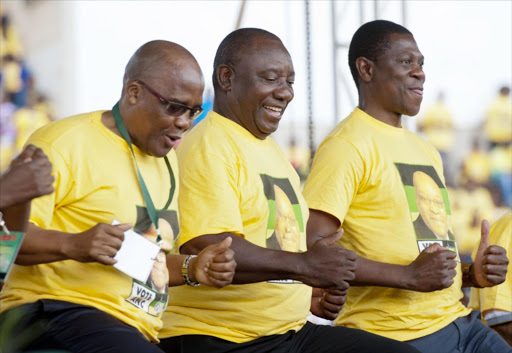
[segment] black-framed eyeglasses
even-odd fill
[[[182,115],[189,111],[189,118],[193,119],[199,116],[204,110],[200,107],[189,107],[181,103],[171,101],[165,98],[158,93],[153,89],[143,82],[139,80],[134,81],[139,84],[148,90],[152,94],[157,98],[164,104],[166,104],[166,111],[168,115],[175,117],[181,116]]]

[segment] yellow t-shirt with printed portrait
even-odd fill
[[[260,247],[288,251],[306,251],[305,226],[308,216],[308,209],[301,195],[299,177],[274,140],[269,137],[263,140],[258,139],[241,126],[211,111],[204,120],[192,129],[180,145],[177,153],[180,166],[180,186],[179,203],[180,225],[179,245],[202,235],[231,232]],[[264,336],[284,333],[290,330],[298,330],[305,324],[310,305],[311,288],[303,284],[287,280],[239,285],[232,285],[219,289],[203,286],[195,287],[183,286],[170,288],[169,306],[163,316],[164,326],[160,332],[160,338],[194,334],[213,336],[237,343],[249,341]]]
[[[481,311],[485,316],[485,312],[493,309],[505,311],[512,313],[512,261],[509,261],[507,273],[505,282],[499,285],[487,288],[471,288],[470,300],[468,306]],[[503,216],[493,224],[490,230],[489,243],[492,245],[498,245],[506,249],[509,260],[512,253],[512,211]],[[472,256],[474,260],[476,253],[478,247],[476,247]]]
[[[442,169],[442,162],[439,154],[432,145],[406,129],[393,127],[377,120],[356,107],[350,116],[337,125],[319,147],[314,160],[311,173],[306,182],[303,193],[309,208],[323,211],[339,219],[344,230],[340,245],[368,259],[386,263],[407,265],[414,261],[422,250],[434,242],[456,251],[456,246],[450,225],[450,209]],[[405,341],[428,335],[446,326],[457,318],[468,314],[469,310],[460,303],[462,278],[459,264],[454,284],[448,289],[427,293],[373,286],[350,287],[344,306],[334,324],[361,329],[390,338]]]
[[[134,225],[134,231],[153,241],[153,230],[145,206],[132,154],[126,142],[107,128],[101,122],[102,110],[60,120],[42,127],[31,136],[28,142],[40,147],[48,157],[53,166],[53,174],[55,178],[55,193],[32,200],[30,221],[41,228],[73,233],[83,232],[100,223],[112,224],[113,220]],[[83,263],[72,260],[67,260],[31,266],[14,265],[0,295],[2,311],[22,304],[34,302],[41,299],[52,299],[95,307],[138,329],[149,340],[157,342],[157,332],[162,325],[161,316],[167,303],[168,295],[165,263],[158,262],[145,283],[137,281],[115,268],[98,263]],[[169,197],[171,178],[164,159],[149,156],[133,145],[137,163],[159,215],[163,240],[167,249],[173,244],[173,234],[178,235],[177,197],[174,197],[169,208],[162,211]],[[168,157],[177,180],[178,173],[176,154],[172,149]]]

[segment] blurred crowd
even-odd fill
[[[11,23],[9,15],[0,9],[1,20],[0,33],[0,172],[5,171],[11,161],[21,150],[26,141],[33,131],[53,120],[54,116],[53,109],[44,94],[35,90],[35,78],[25,61],[22,44],[15,27]]]

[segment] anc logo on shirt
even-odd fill
[[[454,235],[451,230],[450,221],[451,211],[448,197],[448,193],[437,173],[432,166],[403,164],[399,163],[395,163],[402,181],[406,195],[413,225],[420,252],[421,251],[432,244],[437,243],[451,250],[457,252]]]
[[[264,174],[260,174],[263,183],[265,195],[268,201],[269,215],[267,226],[267,232],[266,247],[270,249],[283,250],[293,252],[299,252],[300,246],[300,235],[304,230],[304,224],[301,209],[296,195],[290,182],[287,178],[274,178]]]

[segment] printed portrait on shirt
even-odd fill
[[[297,197],[288,179],[283,179],[275,178],[262,174],[261,177],[263,182],[265,194],[268,201],[269,211],[269,217],[267,225],[267,229],[266,248],[294,252],[299,252],[301,244],[301,235],[304,231],[304,226],[302,218],[302,214]]]
[[[457,252],[455,239],[451,229],[451,212],[447,190],[435,170],[432,166],[414,165],[395,163],[401,177],[408,202],[413,227],[419,250],[421,251],[435,242],[451,250]]]
[[[179,228],[177,214],[176,210],[162,210],[158,211],[158,220],[161,238],[159,241],[155,225],[153,224],[145,207],[137,206],[137,218],[134,231],[150,241],[159,245],[162,249],[157,255],[154,262],[153,267],[147,280],[143,283],[134,279],[133,282],[132,294],[126,300],[136,306],[147,312],[151,315],[158,316],[167,307],[168,297],[168,289],[169,275],[166,263],[166,255],[173,249],[176,236],[179,232]]]

